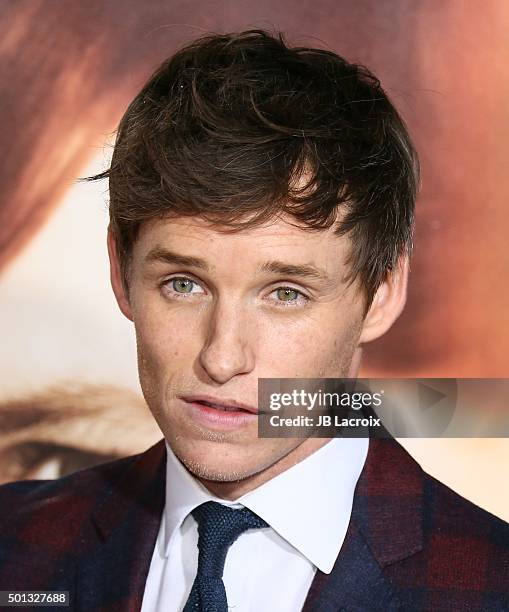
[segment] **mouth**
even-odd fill
[[[183,396],[181,398],[184,402],[201,405],[220,411],[229,412],[237,412],[258,415],[258,408],[230,399],[221,400],[217,398],[212,398],[208,396]]]
[[[207,428],[218,431],[232,431],[247,428],[252,428],[256,423],[258,419],[258,412],[257,408],[229,399],[212,398],[209,396],[181,396],[179,399],[183,401],[188,416],[198,424]]]

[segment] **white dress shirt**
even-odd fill
[[[368,438],[338,438],[332,440],[297,464],[234,501],[217,498],[191,475],[166,444],[167,456],[166,503],[145,587],[141,612],[181,612],[188,598],[197,572],[198,552],[197,524],[190,512],[202,503],[212,500],[233,507],[247,507],[266,521],[270,527],[249,530],[240,535],[228,550],[223,576],[229,610],[236,612],[293,612],[301,610],[317,568],[326,574],[331,572],[345,537],[350,518],[355,487],[365,462],[369,443]]]

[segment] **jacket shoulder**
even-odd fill
[[[468,538],[473,542],[484,542],[486,546],[494,546],[500,549],[509,550],[509,523],[496,516],[463,497],[443,483],[424,472],[424,486],[423,490],[424,504],[423,528],[428,537],[452,541],[456,538],[463,539],[465,543]]]
[[[118,479],[139,455],[115,460],[76,472],[57,479],[49,480],[32,480],[12,482],[0,486],[0,539],[17,537],[32,538],[39,534],[48,541],[51,535],[57,539],[64,533],[70,533],[72,524],[79,525],[83,523],[97,505],[101,503],[111,483]]]
[[[423,610],[461,609],[490,611],[509,610],[509,524],[471,502],[428,474],[424,473],[422,525],[423,547],[421,551],[400,562],[386,568],[387,574],[393,582],[399,586],[402,599],[412,610],[411,605]]]

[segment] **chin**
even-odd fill
[[[170,440],[170,445],[176,456],[193,475],[201,479],[220,482],[232,482],[242,480],[263,470],[266,465],[259,465],[259,462],[248,459],[242,449],[226,451],[224,444],[220,444],[210,441],[183,440],[178,438],[174,441]]]
[[[232,465],[232,461],[211,461],[210,457],[205,461],[198,456],[188,455],[180,455],[176,454],[188,470],[195,476],[201,479],[218,482],[232,482],[242,480],[256,473],[256,469],[250,470],[248,466],[236,465]]]

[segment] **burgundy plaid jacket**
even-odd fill
[[[426,473],[395,440],[372,440],[367,459],[356,489],[351,521],[346,538],[332,572],[328,575],[317,570],[304,606],[304,612],[371,611],[509,611],[509,525],[464,499]],[[140,610],[147,575],[164,504],[165,448],[163,440],[142,454],[95,467],[52,481],[26,481],[0,486],[0,590],[65,590],[70,592],[70,610],[84,612],[127,612]]]

